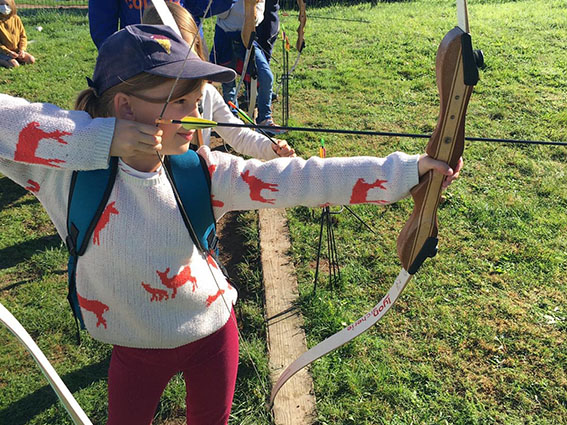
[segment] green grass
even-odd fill
[[[565,325],[566,315],[566,184],[565,147],[506,146],[472,142],[466,147],[464,175],[448,192],[439,214],[440,240],[438,257],[426,262],[390,314],[365,335],[313,365],[319,424],[550,424],[567,422]],[[306,36],[306,47],[292,85],[291,116],[294,124],[431,133],[439,111],[434,75],[436,47],[443,36],[455,23],[453,2],[424,2],[352,7],[344,14],[340,7],[321,9],[318,14],[371,20],[357,29],[350,23],[310,20]],[[520,138],[567,141],[566,116],[567,61],[564,51],[567,19],[560,1],[479,2],[469,3],[473,47],[483,49],[487,64],[471,100],[467,121],[468,136]],[[343,280],[337,289],[327,285],[325,272],[315,298],[311,295],[319,216],[300,208],[290,213],[294,258],[297,263],[309,344],[315,344],[365,313],[387,292],[399,269],[395,248],[396,237],[410,213],[413,203],[409,199],[391,207],[360,206],[354,209],[378,231],[375,237],[346,212],[341,213],[335,232]],[[411,140],[325,136],[327,155],[386,154],[394,150],[421,152],[426,142]],[[289,137],[303,156],[316,155],[320,135],[304,134]]]
[[[470,143],[465,148],[465,168],[461,179],[450,188],[439,213],[439,256],[427,261],[385,319],[357,340],[316,362],[311,369],[315,380],[318,424],[567,424],[566,273],[567,185],[566,148]],[[314,10],[312,14],[370,20],[370,24],[308,19],[305,49],[290,84],[291,124],[431,133],[438,115],[438,96],[435,81],[435,53],[441,38],[456,22],[453,0],[423,0],[414,2],[369,4],[347,7],[335,6]],[[471,99],[467,121],[467,135],[567,141],[567,56],[567,17],[562,0],[470,1],[469,10],[474,47],[484,49],[487,65]],[[31,332],[95,424],[104,423],[106,416],[106,373],[110,348],[84,335],[82,346],[74,344],[74,327],[66,301],[65,252],[47,218],[32,196],[2,177],[0,184],[0,300]],[[373,236],[345,211],[340,215],[335,231],[343,279],[336,289],[328,286],[324,271],[315,297],[311,296],[320,211],[300,208],[289,211],[294,260],[297,266],[309,345],[315,344],[368,311],[389,288],[400,268],[395,253],[395,240],[413,206],[410,199],[389,207],[358,206],[354,209],[378,231]],[[37,65],[9,71],[0,69],[0,91],[69,108],[91,71],[96,50],[90,41],[85,11],[21,10]],[[238,307],[244,338],[232,423],[271,424],[266,410],[266,355],[255,215],[242,215],[247,257],[238,271],[244,297]],[[0,424],[70,424],[64,411],[27,354],[4,329],[0,329]],[[325,139],[328,156],[370,154],[383,156],[397,149],[416,154],[426,146],[422,140],[327,135]],[[176,378],[168,387],[156,416],[159,424],[183,416],[183,381]],[[287,138],[303,156],[316,155],[321,135],[296,133]],[[294,45],[296,17],[282,18]],[[279,60],[281,46],[278,42],[275,60]],[[274,62],[275,77],[282,73]]]
[[[32,7],[44,7],[48,8],[59,7],[67,8],[78,7],[88,7],[88,0],[25,0],[17,3],[18,8],[26,9]]]

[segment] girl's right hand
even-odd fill
[[[280,157],[295,157],[296,155],[295,150],[289,146],[289,144],[284,140],[276,139],[277,145],[272,144],[272,148],[276,154]]]
[[[141,153],[146,154],[152,154],[162,149],[162,137],[163,131],[154,125],[143,124],[135,121],[117,119],[110,149],[110,156],[126,157]]]

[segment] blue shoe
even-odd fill
[[[288,131],[286,129],[282,129],[277,126],[274,122],[272,118],[269,118],[257,124],[260,126],[265,126],[274,127],[272,128],[263,128],[263,130],[267,133],[272,136],[283,134],[284,134]]]

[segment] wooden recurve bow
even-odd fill
[[[430,171],[421,177],[419,184],[412,189],[411,194],[414,200],[414,209],[411,216],[399,235],[397,242],[398,255],[402,265],[402,269],[388,293],[368,312],[350,325],[313,347],[288,366],[273,387],[271,397],[271,404],[280,388],[297,372],[314,361],[360,335],[380,320],[393,305],[405,287],[427,258],[435,256],[437,249],[437,210],[441,195],[444,175],[434,171]],[[446,34],[438,48],[436,62],[436,77],[440,100],[440,112],[436,128],[426,148],[427,154],[433,158],[448,163],[454,170],[464,150],[465,116],[468,103],[474,86],[478,80],[478,72],[477,61],[479,54],[473,50],[469,30],[466,0],[457,0],[458,25]]]

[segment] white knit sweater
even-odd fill
[[[226,32],[241,31],[245,20],[245,7],[244,0],[238,0],[229,10],[218,15],[216,24]],[[265,0],[260,0],[256,3],[255,22],[256,27],[264,20]]]
[[[141,348],[174,348],[209,335],[223,326],[229,318],[229,311],[238,295],[215,266],[211,267],[217,282],[213,279],[205,258],[195,247],[181,218],[170,186],[162,171],[149,175],[133,175],[120,166],[112,194],[87,250],[78,263],[77,288],[87,329],[94,338],[108,343]],[[215,217],[219,219],[226,211],[302,205],[313,207],[329,204],[346,204],[366,202],[381,204],[394,202],[405,196],[418,181],[417,157],[395,152],[384,159],[369,157],[319,159],[281,158],[266,162],[248,160],[218,152],[212,152],[205,145],[198,152],[208,164],[212,183],[211,191]],[[38,104],[0,94],[0,172],[34,193],[46,209],[60,235],[64,240],[69,187],[72,170],[106,168],[115,119],[91,119],[85,112],[63,111],[52,105]]]

